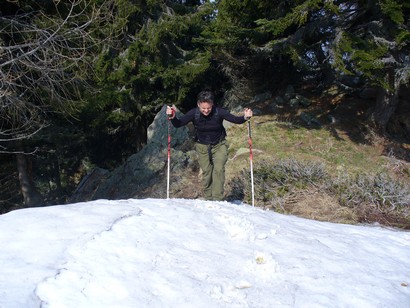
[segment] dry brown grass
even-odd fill
[[[353,224],[358,223],[358,217],[353,209],[341,206],[336,198],[325,193],[306,191],[300,193],[297,200],[291,203],[285,204],[284,208],[286,213],[309,219],[338,223]]]

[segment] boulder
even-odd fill
[[[300,119],[309,126],[320,127],[321,127],[321,123],[315,116],[310,113],[306,112],[302,112],[300,115]]]
[[[188,127],[174,128],[167,118],[164,106],[154,119],[153,123],[148,128],[147,135],[148,139],[147,143],[139,152],[132,155],[127,159],[125,163],[111,172],[97,172],[102,175],[98,177],[92,176],[84,178],[82,182],[76,190],[75,201],[85,201],[97,199],[117,199],[138,197],[140,191],[144,190],[158,180],[159,176],[164,177],[167,164],[168,129],[170,129],[172,150],[171,170],[177,166],[190,164],[194,164],[193,154],[189,151],[185,152],[180,150],[188,142],[193,142],[190,136]]]

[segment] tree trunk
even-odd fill
[[[40,206],[44,205],[44,200],[43,198],[36,188],[32,179],[31,164],[26,154],[20,153],[16,154],[17,162],[18,175],[20,183],[21,191],[24,199],[24,203],[25,207],[33,207]]]
[[[58,201],[59,203],[63,202],[64,197],[62,195],[62,188],[60,170],[59,157],[56,151],[49,156],[51,161],[51,179],[50,178],[49,181],[50,185],[52,180],[55,184],[55,189],[54,187],[55,192],[58,197]],[[50,186],[50,191],[54,190],[53,189],[52,185],[51,185]]]
[[[386,132],[387,125],[395,111],[398,105],[398,97],[397,93],[390,92],[384,89],[381,89],[378,96],[375,108],[370,118],[372,125],[383,133],[387,133]]]
[[[387,128],[388,133],[393,135],[393,136],[397,137],[407,143],[410,143],[410,86],[401,86],[399,92],[398,103],[396,111],[389,122]],[[410,156],[407,157],[410,158]]]

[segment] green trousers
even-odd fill
[[[211,146],[198,143],[196,143],[195,148],[198,154],[200,167],[202,171],[202,181],[204,192],[205,200],[214,200],[219,201],[223,200],[224,194],[225,170],[225,165],[228,159],[228,145],[225,139],[216,145]]]

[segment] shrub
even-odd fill
[[[255,202],[259,205],[265,205],[281,212],[285,212],[285,205],[297,201],[302,192],[321,191],[336,198],[341,206],[349,207],[358,212],[368,211],[365,207],[369,205],[373,208],[377,208],[379,213],[393,213],[406,217],[410,217],[410,188],[408,183],[394,179],[382,172],[375,175],[362,173],[357,175],[341,174],[332,177],[326,170],[322,163],[311,161],[301,161],[291,158],[274,161],[264,160],[255,165],[254,174]],[[247,169],[241,171],[239,175],[230,182],[231,194],[227,199],[235,199],[251,201],[251,184],[250,173]]]
[[[257,201],[264,203],[269,202],[280,206],[288,195],[292,194],[296,191],[305,189],[312,186],[316,186],[323,182],[323,180],[329,178],[324,166],[322,163],[309,161],[305,162],[291,158],[274,161],[270,161],[264,160],[255,165],[254,172],[255,197]],[[251,199],[251,185],[250,172],[247,170],[242,170],[239,176],[234,178],[230,183],[231,191],[230,199]]]
[[[410,207],[410,188],[408,184],[400,182],[397,180],[390,178],[388,175],[379,173],[375,175],[361,174],[354,176],[340,175],[334,179],[332,184],[329,188],[332,193],[337,195],[341,205],[352,207],[364,204],[371,204],[377,206],[380,211],[391,211],[396,210],[408,212]]]

